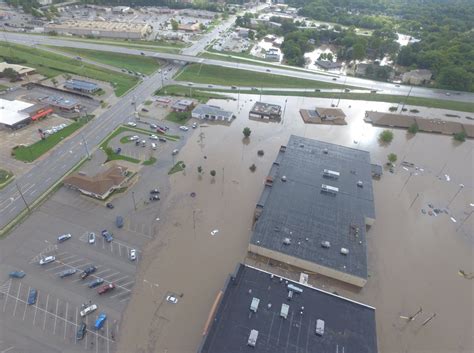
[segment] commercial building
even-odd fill
[[[419,85],[427,83],[431,80],[432,74],[433,73],[429,70],[425,69],[419,69],[415,70],[412,70],[403,74],[402,77],[402,82],[414,85]]]
[[[347,124],[345,120],[346,116],[342,109],[334,108],[321,108],[317,107],[313,110],[305,109],[300,109],[300,113],[304,122],[306,123],[319,124],[346,125]]]
[[[205,104],[198,104],[192,112],[192,118],[207,120],[214,120],[231,121],[233,117],[233,112],[223,110],[219,107]]]
[[[67,90],[68,89],[85,93],[89,93],[90,94],[95,92],[99,90],[101,88],[96,84],[91,82],[80,80],[74,79],[70,79],[72,80],[67,80],[64,86]]]
[[[61,111],[73,111],[80,108],[80,106],[79,102],[73,99],[68,99],[61,96],[47,96],[39,99],[41,103],[47,104]]]
[[[171,107],[172,110],[176,112],[181,112],[190,111],[194,106],[194,101],[190,100],[182,99],[175,101],[173,105]]]
[[[186,24],[183,23],[178,25],[178,30],[184,31],[187,32],[196,32],[201,30],[200,23],[196,23]]]
[[[257,101],[252,108],[249,113],[249,117],[251,118],[271,120],[280,120],[282,112],[281,106],[275,104],[271,104]]]
[[[311,353],[378,353],[377,344],[375,308],[358,302],[244,265],[240,265],[227,282],[224,290],[219,293],[205,327],[204,338],[198,350],[199,353],[287,353],[292,352]]]
[[[328,71],[336,71],[341,69],[343,64],[326,60],[316,60],[315,63],[315,65],[320,67],[322,69]]]
[[[0,65],[0,72],[2,72],[6,69],[13,69],[20,77],[24,77],[36,73],[36,70],[33,68],[25,66],[14,64],[10,64],[5,62],[1,62]]]
[[[113,165],[103,172],[91,177],[80,172],[74,173],[68,176],[63,180],[63,184],[66,186],[79,191],[83,194],[89,196],[102,200],[107,198],[114,190],[121,188],[127,179],[127,168],[119,165]]]
[[[15,129],[19,128],[31,122],[43,118],[54,111],[47,105],[43,104],[33,104],[17,100],[12,101],[3,99],[0,98],[0,125],[10,128]]]
[[[367,281],[367,255],[366,228],[375,222],[375,214],[371,173],[370,152],[291,135],[287,146],[282,146],[266,180],[263,192],[256,206],[254,231],[249,244],[250,252],[299,268],[324,275],[362,288]]]
[[[145,38],[152,32],[152,28],[149,24],[143,23],[119,22],[103,21],[68,20],[61,23],[45,24],[45,32],[49,32],[53,31],[62,34],[70,34],[82,36],[90,35],[91,36],[111,38],[138,39]]]

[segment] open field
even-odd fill
[[[285,76],[271,74],[252,72],[244,70],[207,65],[192,64],[185,67],[176,77],[177,80],[184,81],[188,81],[196,83],[205,83],[221,85],[233,85],[265,87],[309,88],[342,88],[342,86],[329,83],[293,78],[291,79]]]
[[[186,97],[190,97],[198,100],[202,103],[206,103],[210,99],[229,99],[229,97],[221,94],[209,92],[205,92],[197,89],[191,89],[191,90],[187,87],[182,86],[178,85],[170,85],[156,91],[154,95],[166,95]]]
[[[191,112],[170,112],[166,117],[165,119],[172,122],[180,124],[185,124],[191,117]]]
[[[135,72],[139,72],[147,75],[152,73],[157,70],[160,66],[156,59],[139,55],[133,55],[120,53],[116,53],[94,50],[65,47],[53,47],[54,49],[58,49],[64,52],[86,58],[87,59],[112,66],[122,69],[126,69]]]
[[[0,55],[6,59],[10,58],[19,59],[24,64],[35,68],[41,75],[51,78],[61,74],[74,74],[111,83],[114,87],[115,94],[120,97],[139,82],[138,78],[128,75],[97,67],[97,66],[85,63],[78,64],[77,60],[66,57],[39,49],[0,41]]]
[[[20,146],[13,149],[12,153],[15,159],[27,162],[31,162],[35,160],[50,150],[60,142],[72,134],[77,130],[87,123],[94,116],[89,116],[89,119],[82,119],[78,121],[72,123],[63,129],[29,146]]]

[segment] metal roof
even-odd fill
[[[236,273],[229,280],[216,314],[200,348],[198,353],[243,353],[247,352],[258,353],[312,353],[316,352],[347,353],[377,353],[376,321],[374,308],[321,290],[303,285],[268,273],[245,265],[240,265]],[[255,347],[251,347],[246,343],[253,328],[259,332]],[[301,294],[295,291],[291,300],[287,300],[289,283],[303,290]],[[324,320],[324,333],[320,336],[315,333],[317,320]],[[290,305],[287,318],[280,317],[282,304]],[[249,310],[254,297],[261,301],[256,312]]]
[[[81,80],[72,79],[67,81],[66,80],[65,87],[71,89],[76,89],[89,91],[93,91],[99,89],[99,86],[95,83],[90,82]]]
[[[0,123],[8,126],[12,126],[21,122],[29,118],[29,114],[23,111],[33,106],[33,104],[17,100],[12,100],[14,101],[7,100],[0,98]]]
[[[366,219],[375,219],[370,158],[369,152],[292,135],[286,147],[281,149],[269,173],[273,180],[272,186],[266,186],[257,205],[262,211],[257,221],[250,242],[255,245],[308,261],[365,279],[367,274]],[[336,195],[321,191],[323,184],[340,189]],[[340,172],[340,176],[336,179],[324,175],[324,169]],[[332,244],[329,249],[321,247],[321,241],[328,241]],[[340,252],[341,248],[349,249],[349,254],[343,256]],[[283,242],[286,237],[291,240],[290,246]],[[352,226],[358,228],[357,236]],[[357,185],[360,180],[363,187]],[[281,180],[284,175],[287,181]]]
[[[199,104],[194,108],[193,113],[201,115],[209,115],[222,117],[226,118],[230,118],[232,116],[232,112],[223,110],[219,107],[205,104]]]

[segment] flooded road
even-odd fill
[[[157,237],[145,250],[133,296],[124,315],[118,351],[123,353],[142,352],[190,353],[197,351],[206,319],[217,294],[239,261],[254,261],[246,256],[254,209],[263,187],[263,182],[278,152],[279,147],[286,144],[290,135],[294,134],[370,151],[372,162],[384,164],[389,153],[396,153],[400,163],[403,159],[416,164],[419,169],[398,166],[393,174],[386,171],[380,182],[374,180],[376,223],[368,233],[368,260],[370,277],[366,286],[359,291],[321,277],[311,277],[311,283],[376,307],[379,351],[385,353],[429,353],[473,352],[473,313],[474,281],[460,276],[459,270],[469,273],[474,272],[473,253],[473,217],[468,218],[473,209],[473,142],[454,143],[451,137],[421,133],[409,138],[404,130],[393,130],[395,137],[389,146],[380,146],[377,140],[380,129],[363,122],[365,109],[384,111],[391,105],[372,102],[341,101],[339,105],[348,117],[346,126],[305,125],[297,110],[317,106],[329,107],[331,99],[288,97],[284,117],[281,123],[268,123],[248,120],[248,112],[258,95],[240,95],[238,101],[213,100],[208,103],[236,112],[237,118],[229,125],[211,123],[187,133],[193,134],[176,158],[186,164],[186,171],[170,176],[171,194],[165,202]],[[285,105],[285,97],[263,97],[265,102]],[[413,315],[420,307],[423,312],[411,323],[399,317]],[[442,209],[449,205],[448,214],[442,212],[435,216],[428,205]],[[175,294],[179,300],[176,305],[166,301],[166,295]],[[247,126],[252,130],[249,140],[243,139],[242,129]],[[432,116],[440,113],[433,109],[420,112]],[[423,322],[435,313],[435,317],[423,327]],[[257,150],[264,150],[264,157],[257,156]],[[253,163],[257,168],[254,173],[248,169]],[[202,176],[197,172],[198,165],[203,168]],[[215,178],[210,175],[211,169],[216,171]]]

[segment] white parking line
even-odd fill
[[[25,320],[27,305],[25,305],[24,312],[22,319],[23,322]],[[31,288],[32,287],[29,287],[28,292],[29,294],[29,292]],[[37,299],[35,304],[36,306],[37,301]]]
[[[108,278],[112,277],[118,274],[120,274],[120,272],[116,272],[112,274],[104,277],[105,276],[102,277],[104,280]]]
[[[77,328],[78,325],[78,309],[76,306],[75,315],[75,324]],[[76,344],[77,342],[77,335],[74,335],[75,339]]]
[[[10,278],[9,282],[7,292],[5,292],[5,294],[9,294],[11,287],[12,280]],[[8,299],[8,295],[7,297],[6,295],[5,300],[3,307],[3,312],[5,312],[6,308],[7,301]]]
[[[131,281],[129,282],[128,282],[124,284],[123,284],[120,286],[125,287],[129,285],[134,283],[136,281]]]
[[[17,300],[16,299],[14,309],[13,313],[13,316],[15,316],[17,305],[19,298],[21,286],[21,282],[20,281],[17,293],[17,298],[16,296]]]
[[[99,274],[101,274],[111,271],[111,269],[105,269],[105,270],[97,272],[95,274],[96,278]]]
[[[35,326],[36,317],[38,308],[39,298],[39,294],[38,292],[37,300],[35,304],[35,309],[33,322],[33,326]]]
[[[49,298],[49,294],[47,294],[47,298],[46,302],[45,311],[44,309],[45,312],[43,324],[43,330],[45,330],[45,326],[47,314],[48,313],[47,309],[48,309]]]
[[[57,321],[58,314],[57,316],[58,308],[59,300],[57,297],[56,306],[55,314],[54,323],[53,334],[55,334]]]
[[[116,284],[122,280],[128,278],[129,276],[128,275],[123,277],[122,277],[118,279],[114,280],[115,285]]]
[[[106,336],[109,337],[109,321],[107,321],[106,324]],[[110,351],[110,347],[109,340],[106,341],[107,349],[107,353],[111,352]]]

